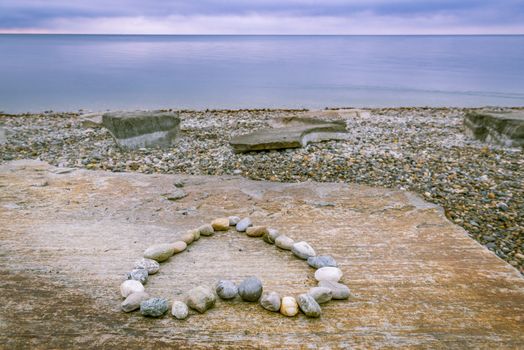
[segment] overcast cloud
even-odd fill
[[[524,34],[524,0],[310,0],[235,0],[227,1],[205,0],[201,1],[133,0],[0,0],[0,33],[93,33],[100,34],[111,33],[134,34]]]

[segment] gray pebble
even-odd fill
[[[131,280],[135,280],[139,281],[143,284],[145,284],[147,282],[148,278],[148,273],[146,269],[141,269],[134,269],[130,272],[127,273],[126,278],[126,279]]]
[[[250,218],[244,218],[238,222],[236,226],[236,230],[240,232],[245,232],[248,227],[252,226],[252,222]]]
[[[228,217],[229,221],[229,225],[232,226],[236,226],[240,221],[240,217],[236,216],[230,216]]]
[[[171,314],[177,319],[181,320],[187,318],[189,312],[188,307],[184,302],[180,301],[174,301],[172,307]]]
[[[262,282],[256,276],[252,276],[247,278],[241,282],[238,288],[238,292],[241,297],[244,301],[257,301],[260,297],[262,293],[263,289]]]
[[[214,234],[214,230],[212,225],[210,224],[204,224],[198,228],[200,235],[205,236],[210,236]]]
[[[307,242],[301,241],[302,242],[294,243],[293,245],[291,249],[291,250],[293,254],[301,259],[307,260],[308,258],[316,255],[315,251],[314,250]]]
[[[168,309],[168,300],[161,298],[151,298],[141,302],[140,307],[140,313],[145,316],[154,317],[159,317],[163,315]]]
[[[278,248],[286,250],[291,250],[292,247],[294,243],[294,240],[284,235],[279,235],[275,240],[275,244]]]
[[[135,262],[134,267],[136,269],[145,269],[148,273],[150,275],[154,274],[158,272],[160,268],[160,264],[156,261],[151,259],[143,258]]]
[[[187,300],[187,304],[190,308],[194,309],[200,313],[203,313],[210,308],[213,307],[216,301],[216,296],[210,288],[206,286],[199,286],[194,288],[189,291]]]
[[[149,295],[145,292],[137,292],[131,294],[122,302],[121,307],[124,312],[130,312],[140,308],[140,305],[142,301],[149,299]]]
[[[300,294],[297,299],[297,304],[298,302],[299,307],[302,311],[307,317],[320,317],[321,313],[321,309],[319,304],[317,303],[313,297],[307,294]]]
[[[266,243],[273,244],[275,243],[275,241],[280,234],[278,231],[278,230],[270,228],[266,234],[264,234],[263,239]]]
[[[332,298],[332,292],[330,288],[324,287],[312,287],[308,292],[308,294],[312,296],[319,304],[329,302]]]
[[[260,301],[261,306],[265,309],[273,312],[277,312],[280,310],[281,304],[281,299],[278,293],[274,292],[266,292],[262,294]]]
[[[325,281],[320,281],[318,285],[320,287],[325,287],[330,289],[332,293],[332,299],[345,299],[349,298],[350,294],[350,290],[346,285],[336,282],[323,280]]]
[[[324,267],[337,267],[337,264],[334,258],[330,256],[326,255],[322,256],[317,256],[309,257],[307,260],[308,265],[314,268],[318,269]]]
[[[227,280],[221,280],[217,283],[216,288],[216,292],[219,297],[223,299],[231,299],[235,298],[238,294],[238,289],[234,282]]]

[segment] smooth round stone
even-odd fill
[[[316,270],[314,276],[317,281],[322,281],[324,280],[337,282],[342,278],[343,274],[341,270],[339,268],[335,267],[323,267]]]
[[[247,278],[241,282],[238,288],[238,292],[241,297],[244,301],[248,301],[252,302],[257,301],[260,297],[262,293],[263,289],[262,282],[256,276],[252,276]]]
[[[221,280],[217,283],[216,288],[216,292],[219,297],[226,300],[235,298],[238,294],[238,289],[234,282],[233,282],[229,280]]]
[[[151,298],[141,302],[140,307],[140,312],[143,316],[154,317],[159,317],[163,315],[168,309],[168,300],[161,298]]]
[[[172,246],[175,254],[179,253],[183,251],[187,248],[187,244],[183,241],[178,241],[174,243],[173,242]]]
[[[191,232],[187,232],[183,234],[180,239],[187,245],[191,244],[195,239],[195,237],[193,233]]]
[[[275,245],[279,248],[285,250],[291,250],[294,243],[294,240],[284,235],[279,235],[275,240]]]
[[[236,226],[236,230],[240,232],[245,232],[248,227],[252,226],[252,222],[250,218],[244,218],[238,222]]]
[[[127,276],[126,276],[128,280],[135,280],[140,282],[143,284],[145,284],[147,282],[148,278],[148,273],[146,269],[133,269],[132,271],[127,273]]]
[[[146,258],[154,260],[158,262],[161,262],[166,260],[174,254],[174,249],[172,245],[173,244],[156,244],[146,249],[143,256]]]
[[[228,217],[229,221],[229,225],[232,226],[236,226],[240,221],[241,220],[240,217],[236,216],[230,216]]]
[[[216,301],[216,296],[210,288],[206,286],[199,286],[190,290],[188,294],[187,301],[187,305],[191,308],[199,312],[199,313],[203,313],[210,308],[213,307]]]
[[[229,218],[218,218],[214,220],[213,220],[211,224],[214,230],[217,231],[227,231],[229,228]]]
[[[346,285],[336,282],[323,280],[325,281],[320,281],[318,285],[320,287],[325,287],[330,289],[332,293],[332,299],[336,299],[338,300],[345,299],[349,298],[350,294],[350,290]]]
[[[188,231],[188,233],[192,233],[194,237],[194,241],[198,241],[200,238],[200,233],[199,229],[195,229]]]
[[[204,224],[198,228],[200,235],[205,236],[210,236],[214,234],[214,230],[212,225],[210,224]]]
[[[145,289],[141,282],[134,280],[125,280],[120,286],[120,291],[123,298],[127,298],[129,295],[133,293],[144,292]]]
[[[282,298],[282,300],[280,309],[280,313],[286,316],[292,317],[298,314],[298,306],[297,302],[295,298],[290,296],[286,296]]]
[[[307,242],[302,241],[293,244],[291,250],[294,255],[300,258],[305,260],[309,258],[310,257],[317,255],[316,254],[314,250]]]
[[[160,266],[158,262],[154,260],[145,258],[136,261],[134,265],[135,270],[136,269],[145,269],[148,273],[150,275],[154,274],[158,272],[160,268]]]
[[[307,294],[300,294],[297,299],[297,304],[298,302],[299,307],[302,311],[307,317],[313,317],[315,318],[320,317],[321,313],[321,308],[319,304],[317,303],[313,297]]]
[[[266,243],[273,244],[275,243],[275,241],[280,234],[276,229],[269,228],[267,233],[265,235],[264,233],[263,239]]]
[[[308,265],[314,268],[318,269],[324,267],[337,267],[337,263],[336,263],[335,259],[330,256],[325,255],[323,256],[313,256],[308,258],[307,261]]]
[[[266,227],[264,226],[251,226],[253,227],[248,227],[246,230],[246,235],[250,237],[260,237],[268,233],[268,231]]]
[[[308,294],[312,296],[319,304],[329,302],[332,298],[332,293],[331,289],[324,287],[312,287],[308,292]]]
[[[172,305],[171,313],[176,319],[181,320],[187,318],[189,312],[188,307],[184,302],[180,301],[174,301]]]
[[[122,303],[121,306],[122,311],[126,312],[130,312],[139,309],[142,301],[149,299],[149,295],[145,292],[136,292],[138,293],[133,293],[128,296],[127,297]]]
[[[266,292],[264,293],[263,293],[260,299],[260,303],[263,308],[270,311],[274,312],[278,312],[280,310],[281,304],[281,300],[279,294],[275,292]]]

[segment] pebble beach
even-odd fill
[[[57,166],[121,172],[168,173],[203,175],[239,175],[250,179],[286,182],[317,181],[322,182],[344,182],[400,189],[416,192],[427,201],[441,205],[448,219],[464,228],[470,236],[524,274],[524,154],[521,149],[507,148],[482,143],[465,136],[463,122],[464,108],[385,108],[381,109],[367,109],[355,116],[347,119],[348,140],[308,144],[305,148],[235,154],[228,143],[231,137],[270,127],[275,118],[304,114],[299,110],[245,110],[181,111],[181,133],[174,145],[166,149],[148,149],[126,150],[117,147],[107,129],[88,124],[81,113],[57,113],[0,115],[0,124],[5,129],[7,142],[0,145],[0,163],[16,159],[38,159]],[[332,203],[318,203],[327,206]]]

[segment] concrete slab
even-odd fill
[[[524,280],[516,270],[468,237],[462,229],[447,220],[440,209],[407,192],[343,184],[310,182],[293,184],[252,181],[233,176],[213,177],[98,172],[82,170],[57,175],[48,164],[31,161],[17,161],[0,165],[0,299],[0,344],[6,348],[118,348],[141,349],[166,348],[190,349],[201,348],[439,348],[510,349],[521,348],[524,340]],[[302,315],[291,319],[265,310],[255,303],[218,301],[215,307],[202,315],[193,314],[184,322],[167,315],[160,319],[146,319],[136,313],[126,314],[119,311],[120,299],[118,288],[123,276],[149,244],[174,241],[186,230],[226,215],[250,216],[256,224],[267,224],[298,240],[306,240],[321,254],[332,254],[344,273],[343,281],[353,290],[350,300],[326,303],[321,319],[309,319]],[[313,269],[287,251],[282,251],[260,240],[229,230],[209,238],[203,237],[184,252],[163,263],[159,273],[151,277],[145,289],[152,295],[172,299],[179,298],[194,285],[214,283],[218,278],[228,278],[238,282],[249,275],[258,275],[266,289],[285,294],[300,294],[314,285]],[[187,196],[174,202],[162,196],[182,180]],[[45,187],[30,186],[36,181],[48,181]],[[322,201],[333,205],[320,207],[313,204]]]
[[[471,111],[465,114],[464,123],[467,132],[471,136],[479,140],[504,146],[513,147],[524,147],[524,111],[520,110],[516,111],[499,112],[481,111]]]

